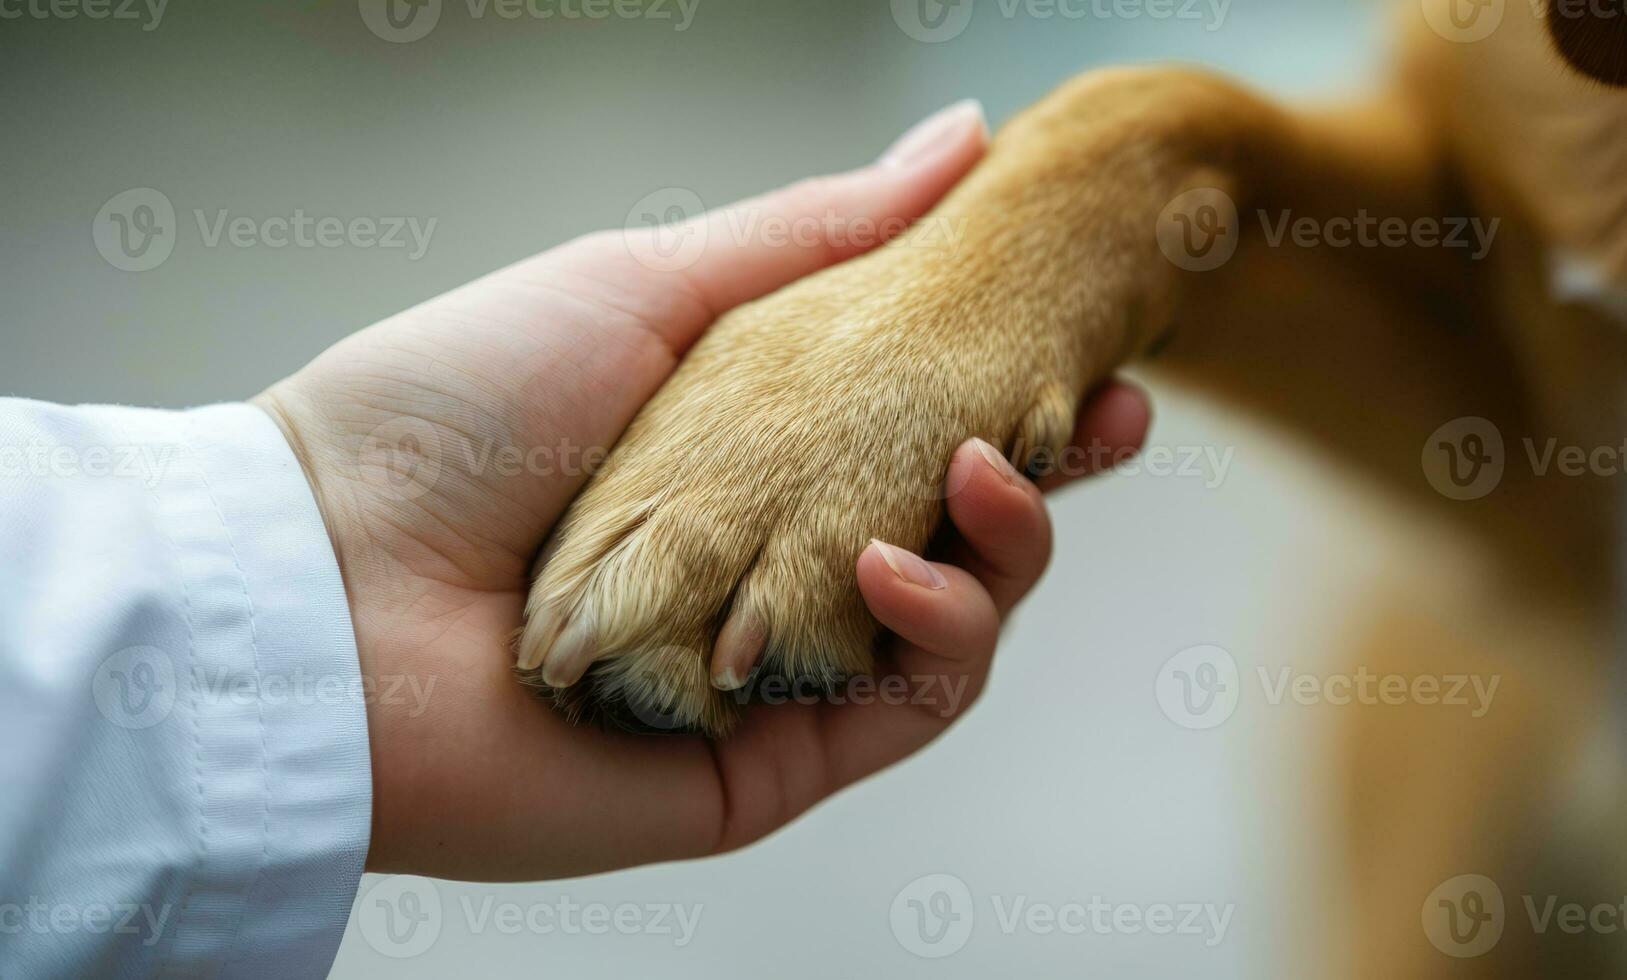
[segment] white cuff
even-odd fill
[[[212,964],[224,956],[220,978],[324,978],[332,966],[360,881],[370,836],[371,776],[365,697],[345,590],[330,539],[305,476],[277,426],[260,409],[238,403],[185,412],[186,444],[198,466],[177,471],[170,512],[187,574],[216,600],[195,622],[196,629],[217,621],[223,628],[208,658],[235,683],[218,697],[200,699],[201,725],[212,734],[200,751],[213,856],[196,880],[192,901],[180,918],[170,966],[192,976],[184,961]]]
[[[346,596],[332,545],[307,481],[278,427],[258,408],[237,403],[177,413],[114,407],[65,407],[0,398],[0,740],[9,746],[0,766],[0,977],[208,977],[321,980],[330,970],[360,881],[371,830],[371,780],[365,697]]]

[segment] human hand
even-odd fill
[[[394,678],[434,679],[432,695],[421,705],[376,696],[367,703],[375,808],[368,869],[483,880],[555,878],[725,851],[761,838],[838,789],[918,750],[970,705],[986,678],[1000,620],[1038,578],[1049,553],[1049,523],[1037,488],[970,442],[950,462],[948,516],[957,534],[938,565],[874,544],[857,561],[858,584],[877,619],[897,635],[887,667],[903,679],[931,676],[954,697],[925,704],[793,702],[749,712],[732,738],[716,743],[694,736],[652,738],[571,726],[514,679],[511,653],[538,548],[591,471],[591,453],[535,466],[537,448],[609,447],[690,346],[719,313],[874,245],[830,239],[802,245],[733,241],[745,217],[826,228],[918,218],[971,168],[987,145],[981,114],[965,103],[921,124],[874,166],[804,183],[704,216],[708,245],[692,265],[663,271],[635,259],[655,230],[595,234],[511,266],[362,331],[255,399],[281,426],[313,485],[345,579],[364,679],[383,691]],[[1138,446],[1148,421],[1145,400],[1132,388],[1109,384],[1081,411],[1078,440],[1116,448]]]

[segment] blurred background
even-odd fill
[[[593,229],[622,226],[647,194],[682,187],[711,207],[803,176],[861,164],[917,119],[961,97],[981,98],[996,124],[1071,74],[1101,64],[1174,59],[1215,65],[1289,97],[1335,94],[1370,84],[1383,62],[1384,32],[1374,4],[1345,0],[729,0],[530,0],[429,0],[425,3],[116,1],[105,18],[21,15],[0,23],[0,167],[6,186],[0,257],[0,393],[68,402],[101,401],[177,407],[250,396],[351,331],[508,262]],[[1208,450],[1196,467],[1146,468],[1071,491],[1057,502],[1058,550],[1053,570],[1010,627],[987,699],[952,735],[916,759],[833,800],[761,845],[722,859],[580,880],[504,888],[368,878],[333,977],[775,977],[1270,976],[1304,968],[1342,921],[1324,784],[1326,708],[1263,704],[1256,688],[1212,727],[1198,728],[1160,699],[1160,668],[1191,647],[1221,646],[1241,671],[1316,659],[1349,585],[1371,574],[1382,543],[1357,529],[1356,505],[1307,449],[1151,379],[1159,411],[1151,443],[1181,457]],[[212,236],[219,218],[409,218],[428,235],[403,246],[279,247]],[[667,907],[665,934],[645,914],[636,930],[565,928],[560,908]],[[375,908],[408,890],[435,916],[408,944],[379,926]],[[1025,911],[1093,906],[1139,912],[1110,929],[1050,927]],[[135,257],[110,252],[110,213],[122,209],[152,248]],[[1202,909],[1192,930],[1151,928],[1160,907]],[[171,205],[174,220],[142,224],[141,204]]]

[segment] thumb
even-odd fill
[[[973,99],[954,104],[917,124],[890,147],[876,163],[838,175],[808,179],[699,217],[708,244],[684,273],[716,315],[811,273],[874,247],[889,230],[894,235],[936,203],[982,156],[989,136],[981,105]],[[767,231],[788,225],[791,234],[770,242]],[[753,226],[765,230],[762,235],[740,234]]]
[[[660,295],[681,291],[697,300],[689,315],[668,317],[651,324],[674,350],[684,351],[714,319],[730,309],[771,292],[806,275],[870,250],[898,234],[940,200],[982,158],[990,138],[982,107],[976,100],[964,100],[937,112],[908,130],[872,164],[840,174],[806,179],[777,190],[675,222],[639,225],[577,243],[570,257],[604,267],[607,261],[633,269],[645,293]],[[694,199],[690,192],[672,192]]]

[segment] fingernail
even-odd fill
[[[973,443],[975,447],[989,465],[1008,485],[1015,486],[1016,482],[1017,472],[1004,455],[1000,453],[991,444],[980,438],[973,438]]]
[[[941,590],[947,587],[947,581],[938,570],[919,556],[876,539],[872,539],[871,543],[898,578],[907,583],[932,590]]]
[[[950,137],[972,124],[986,132],[987,125],[983,107],[977,99],[966,99],[948,106],[916,124],[890,146],[879,161],[886,167],[905,167],[931,157]]]

